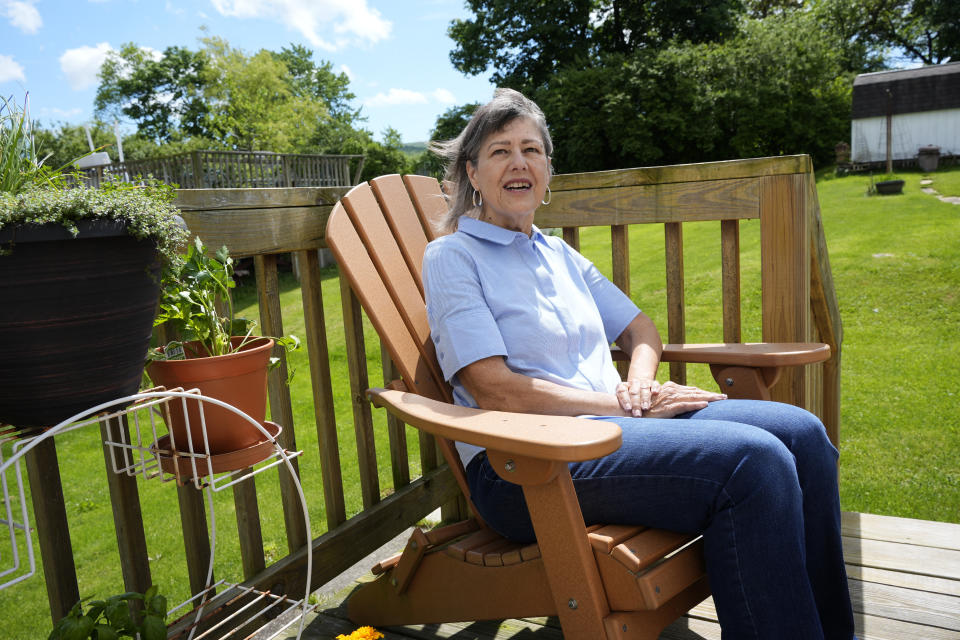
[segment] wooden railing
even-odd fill
[[[314,407],[314,424],[295,423],[284,369],[271,373],[270,398],[272,420],[283,425],[282,445],[293,450],[306,431],[316,429],[318,448],[303,455],[319,457],[326,523],[315,523],[312,541],[305,536],[285,470],[280,473],[289,555],[267,566],[258,536],[245,538],[244,573],[250,584],[292,594],[304,587],[306,545],[314,551],[312,584],[321,585],[458,494],[455,483],[426,437],[420,443],[420,477],[413,478],[402,425],[389,423],[392,490],[379,487],[371,407],[363,394],[369,384],[365,353],[380,346],[364,343],[362,312],[349,287],[341,282],[342,314],[334,318],[324,314],[317,249],[325,248],[324,229],[331,208],[346,188],[250,189],[246,190],[181,190],[178,202],[189,227],[209,246],[227,245],[234,256],[254,259],[262,328],[266,334],[284,335],[279,298],[278,255],[293,253],[299,263],[300,285]],[[552,183],[552,202],[538,211],[536,222],[541,227],[562,228],[565,239],[576,248],[582,228],[610,227],[612,280],[628,292],[631,257],[645,248],[629,246],[631,225],[662,225],[666,260],[667,336],[670,342],[683,342],[686,337],[683,248],[685,223],[719,220],[717,251],[721,257],[722,327],[713,341],[739,342],[742,333],[740,243],[740,226],[743,220],[759,220],[763,341],[822,341],[830,344],[834,353],[828,363],[785,374],[773,390],[775,398],[808,407],[823,417],[833,441],[838,442],[841,324],[829,266],[811,164],[807,157],[800,156],[556,176]],[[115,494],[115,512],[123,517],[116,528],[127,589],[144,591],[150,572],[134,570],[147,564],[137,494],[129,488]],[[180,488],[180,511],[191,584],[202,584],[209,548],[200,492],[188,486]],[[328,328],[344,326],[351,396],[334,398],[327,340]],[[349,515],[345,503],[340,450],[356,445],[363,504],[361,512]],[[47,575],[54,618],[68,610],[77,591],[71,567],[64,566]],[[350,403],[354,421],[354,443],[338,442],[334,404]],[[240,531],[256,524],[244,520],[256,512],[256,489],[244,488],[235,495]],[[672,378],[683,380],[686,372],[680,367],[670,369]],[[56,533],[40,530],[41,535],[56,538]],[[387,362],[385,378],[392,376]]]
[[[126,180],[139,176],[146,177],[151,176],[169,184],[176,184],[185,189],[261,188],[270,187],[332,187],[353,185],[359,181],[364,157],[360,155],[289,154],[260,151],[198,150],[164,157],[113,163],[92,174],[94,181],[102,175],[114,175]]]

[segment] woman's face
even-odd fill
[[[508,229],[530,234],[535,210],[544,198],[549,180],[549,163],[539,129],[530,118],[517,118],[507,124],[503,129],[488,136],[481,144],[476,163],[467,161],[467,173],[472,185],[482,196],[483,201],[480,219]]]

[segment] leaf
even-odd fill
[[[118,632],[111,626],[103,624],[97,624],[94,628],[91,636],[97,640],[117,640],[120,636]]]
[[[142,626],[141,640],[166,640],[167,631],[164,619],[156,615],[147,613]]]
[[[165,596],[159,595],[155,595],[148,601],[147,608],[149,612],[159,615],[161,618],[165,618],[167,613],[167,600]]]
[[[286,336],[275,339],[277,344],[283,347],[288,351],[295,351],[299,349],[301,345],[300,339],[295,335],[291,334]]]
[[[104,614],[108,622],[115,628],[122,628],[132,626],[132,620],[128,603],[124,600],[118,600],[109,604],[105,609]]]

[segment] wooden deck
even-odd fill
[[[843,522],[844,547],[856,620],[857,633],[860,640],[960,640],[960,525],[856,513],[844,513]],[[485,640],[534,639],[552,640],[563,638],[556,618],[529,619],[415,626],[381,629],[387,640],[452,638]],[[348,634],[357,627],[346,618],[343,602],[352,587],[345,587],[324,599],[320,612],[312,617],[302,637],[311,640],[330,640],[341,634]],[[721,636],[712,600],[708,599],[668,628],[660,640],[719,640]]]

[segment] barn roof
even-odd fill
[[[852,118],[857,119],[887,115],[889,103],[890,114],[898,114],[960,108],[960,61],[945,64],[902,70],[887,71],[858,75],[854,82],[852,100]]]

